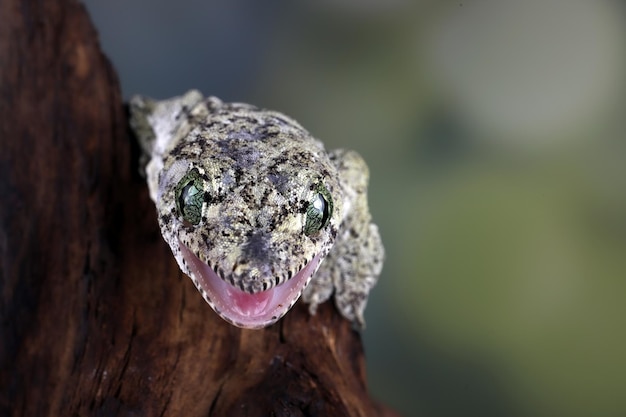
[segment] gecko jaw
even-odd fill
[[[194,283],[212,308],[226,321],[238,327],[256,329],[268,326],[274,323],[284,315],[293,306],[300,296],[316,270],[320,260],[320,253],[316,256],[289,280],[268,290],[253,294],[242,291],[228,283],[217,275],[206,263],[202,261],[190,250],[183,243],[179,241],[181,252],[190,269]]]

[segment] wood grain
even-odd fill
[[[9,416],[393,416],[393,412],[376,404],[368,394],[361,338],[329,303],[321,306],[318,314],[312,318],[300,302],[280,323],[263,330],[242,330],[226,324],[206,305],[189,280],[180,273],[160,234],[144,181],[137,174],[138,150],[130,136],[116,74],[98,46],[97,35],[81,3],[71,0],[0,0],[0,416]]]

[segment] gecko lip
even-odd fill
[[[290,279],[283,283],[268,290],[253,294],[242,291],[228,283],[217,275],[206,263],[201,260],[181,242],[179,242],[182,254],[190,268],[196,285],[208,303],[223,319],[236,326],[244,328],[262,328],[274,323],[284,315],[297,301],[312,275],[316,271],[320,258],[319,253],[296,274]]]

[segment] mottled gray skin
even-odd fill
[[[160,102],[136,95],[130,102],[131,124],[147,157],[146,174],[150,195],[156,205],[159,223],[164,240],[168,243],[182,271],[190,276],[208,303],[226,320],[242,327],[256,327],[243,325],[230,317],[206,293],[181,253],[181,242],[224,281],[250,294],[268,290],[287,281],[319,254],[322,260],[301,295],[313,314],[317,305],[333,296],[339,311],[359,327],[364,327],[363,315],[369,292],[375,284],[382,269],[383,248],[376,225],[372,224],[367,202],[368,169],[361,157],[353,151],[338,150],[330,152],[294,120],[278,112],[263,110],[247,104],[225,103],[214,97],[204,98],[198,91],[191,91],[182,96]],[[205,196],[200,223],[194,226],[182,220],[176,204],[175,189],[182,177],[194,167],[200,172]],[[304,232],[307,205],[315,198],[316,187],[322,183],[332,197],[333,209],[327,225],[314,235],[308,237]],[[284,302],[290,307],[299,299],[299,293]],[[281,317],[273,317],[271,321],[258,326],[267,326]]]

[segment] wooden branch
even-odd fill
[[[91,415],[96,416],[142,415],[177,416],[393,416],[392,412],[378,405],[368,396],[361,338],[328,302],[312,318],[301,303],[276,325],[263,330],[242,330],[226,324],[206,305],[189,280],[181,274],[159,233],[154,208],[149,199],[144,181],[136,175],[138,151],[130,139],[116,75],[98,47],[97,36],[82,5],[74,0],[0,0],[0,321],[0,415],[29,416]]]

